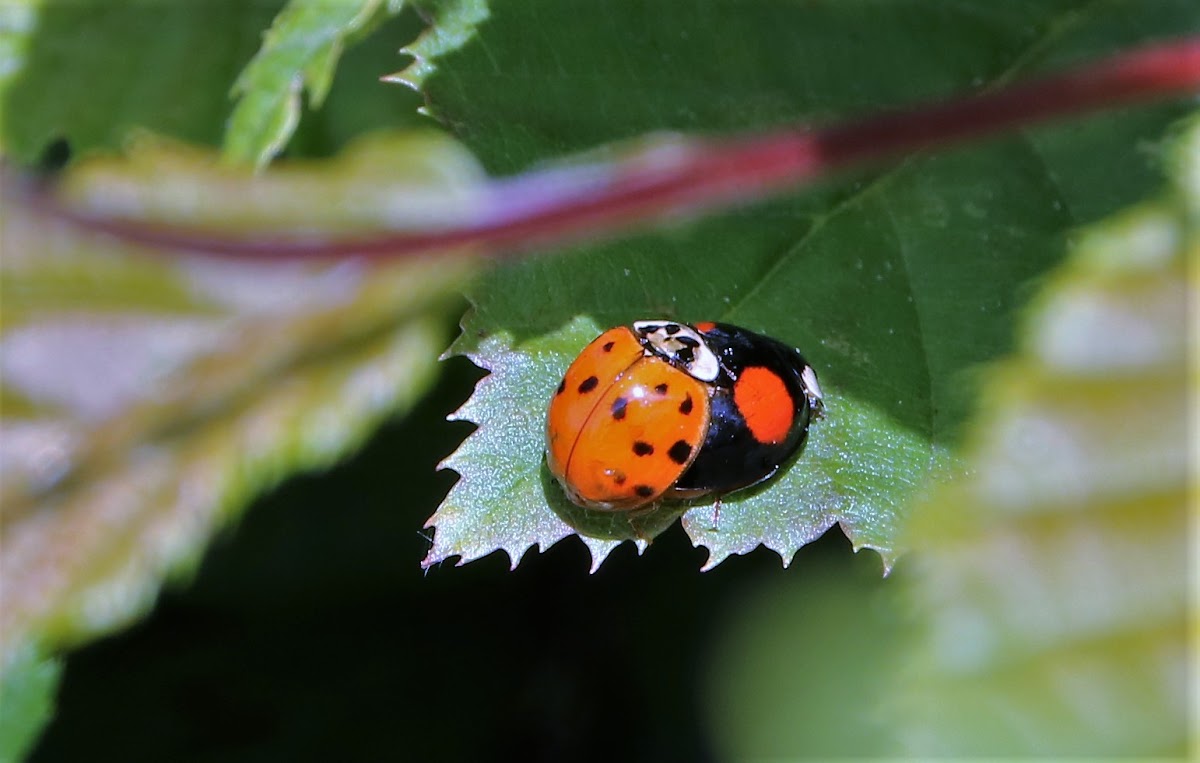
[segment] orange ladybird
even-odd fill
[[[654,320],[610,329],[587,346],[570,366],[550,401],[546,427],[548,467],[574,504],[597,510],[629,510],[645,507],[663,499],[687,499],[713,493],[721,495],[759,483],[773,475],[804,444],[810,420],[822,414],[822,400],[815,373],[799,352],[773,339],[724,323],[687,324]]]

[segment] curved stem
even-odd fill
[[[244,258],[265,259],[364,256],[392,257],[468,247],[490,253],[517,252],[616,231],[657,218],[748,202],[860,164],[951,145],[1049,121],[1200,90],[1200,38],[1193,37],[1128,52],[1052,76],[991,91],[810,130],[800,128],[723,140],[688,139],[631,154],[609,163],[529,173],[490,182],[487,191],[492,203],[479,219],[459,227],[428,232],[376,232],[356,238],[221,237],[219,233],[139,220],[104,217],[63,204],[49,190],[15,180],[6,171],[3,181],[5,194],[27,204],[31,211],[134,243]]]

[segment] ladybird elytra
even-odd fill
[[[762,482],[803,447],[810,421],[821,414],[823,404],[815,373],[799,352],[776,340],[729,324],[703,322],[692,325],[653,319],[610,329],[588,345],[572,363],[551,398],[546,425],[548,467],[573,502],[585,507],[604,510],[630,510],[652,505],[660,500],[724,494]]]
[[[557,477],[565,474],[571,450],[602,394],[595,389],[600,386],[599,380],[603,377],[605,388],[643,356],[643,347],[626,327],[617,327],[605,332],[583,350],[567,371],[552,397],[547,418],[547,459],[550,470]]]
[[[641,505],[654,500],[670,489],[691,463],[703,441],[708,428],[706,409],[702,406],[689,414],[680,413],[680,408],[686,400],[705,400],[707,395],[704,384],[682,373],[657,356],[641,358],[609,386],[578,433],[564,472],[565,478],[576,494],[591,504],[613,509]]]

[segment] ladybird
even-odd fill
[[[572,502],[583,507],[604,510],[632,510],[650,506],[662,500],[684,500],[711,494],[719,496],[766,481],[804,445],[810,422],[823,414],[822,396],[814,370],[796,350],[776,340],[733,325],[709,322],[690,324],[661,320],[647,320],[609,329],[588,345],[571,364],[550,400],[546,422],[547,466]]]

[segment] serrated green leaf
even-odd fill
[[[228,91],[256,48],[261,34],[284,0],[187,2],[144,2],[140,0],[43,0],[32,4],[3,2],[5,22],[16,19],[18,32],[0,50],[19,51],[0,63],[16,67],[6,88],[0,83],[0,143],[7,155],[23,163],[36,162],[52,142],[63,139],[77,156],[101,149],[119,149],[132,129],[143,128],[191,142],[217,146],[229,112]]]
[[[746,553],[761,542],[782,553],[811,541],[838,521],[891,561],[890,541],[898,529],[871,516],[869,507],[894,488],[883,474],[878,480],[861,479],[847,486],[847,475],[871,469],[880,461],[892,463],[897,470],[920,474],[929,458],[928,448],[909,433],[895,427],[867,406],[835,396],[826,398],[828,418],[814,425],[802,461],[787,473],[789,491],[761,490],[724,499],[718,519],[709,503],[684,513],[686,507],[668,505],[650,513],[589,511],[570,504],[543,464],[545,406],[570,362],[602,330],[593,320],[579,319],[561,330],[514,348],[510,335],[487,337],[468,356],[491,374],[480,382],[473,397],[454,417],[484,423],[444,465],[463,475],[429,523],[438,528],[426,565],[457,555],[467,562],[503,547],[515,565],[531,545],[543,550],[569,534],[578,533],[591,550],[594,570],[621,540],[634,540],[641,548],[682,514],[687,532],[713,552],[706,567],[713,566],[731,553]],[[812,511],[798,514],[780,494],[802,497]],[[853,452],[850,443],[873,438],[873,448]]]
[[[401,52],[413,57],[414,62],[404,70],[388,76],[384,80],[405,85],[420,92],[425,81],[436,69],[436,60],[466,45],[472,38],[477,28],[488,18],[489,12],[486,0],[421,0],[418,4],[426,14],[433,17],[433,23],[412,43],[404,47]]]
[[[264,38],[262,47],[240,75],[232,90],[237,102],[226,129],[223,154],[226,161],[263,166],[286,145],[299,121],[302,93],[307,92],[309,105],[318,108],[327,96],[339,58],[347,42],[384,16],[397,13],[401,5],[395,1],[384,5],[381,0],[289,0],[287,6],[278,14]]]
[[[5,407],[0,440],[0,526],[5,542],[0,564],[5,606],[0,612],[4,659],[30,646],[51,651],[124,625],[151,605],[164,578],[189,570],[215,530],[259,492],[297,470],[327,465],[355,447],[383,418],[409,408],[427,388],[446,339],[445,322],[472,264],[462,257],[403,263],[361,262],[267,264],[150,253],[93,237],[6,203],[0,229],[3,256],[0,260],[0,378],[6,391],[28,402],[21,411]],[[437,199],[452,207],[455,196],[446,189],[468,185],[479,170],[447,161],[438,174],[425,172],[436,157],[462,157],[451,142],[401,136],[350,149],[341,159],[295,167],[280,175],[217,169],[217,157],[155,144],[127,161],[96,160],[78,165],[66,182],[78,203],[120,196],[140,218],[222,230],[199,210],[242,206],[242,221],[257,224],[296,228],[327,222],[336,228],[338,199],[323,200],[318,190],[340,195],[343,183],[384,195],[398,206],[424,205],[430,216],[466,214],[432,206]]]
[[[470,359],[491,373],[478,383],[474,397],[453,416],[457,419],[488,422],[442,465],[463,475],[426,526],[437,525],[434,542],[424,563],[426,567],[458,554],[460,563],[484,556],[500,548],[506,550],[514,568],[531,545],[543,550],[577,531],[591,552],[593,571],[622,540],[634,539],[643,550],[647,539],[660,532],[680,514],[669,509],[652,516],[582,510],[568,502],[553,482],[541,459],[544,448],[543,419],[545,402],[576,352],[599,332],[595,324],[582,319],[526,348],[515,347],[507,334],[485,338]]]
[[[286,147],[287,157],[326,156],[336,154],[347,145],[371,132],[432,128],[434,124],[418,111],[424,102],[420,94],[406,89],[400,90],[381,80],[381,73],[393,70],[397,64],[399,47],[403,42],[416,39],[426,27],[424,21],[414,12],[404,12],[388,17],[378,25],[371,25],[356,37],[363,38],[347,46],[339,59],[330,89],[320,108],[304,110],[296,131]],[[410,11],[411,5],[399,3]]]
[[[1138,198],[1158,183],[1153,145],[1180,107],[1165,107],[1027,134],[944,155],[916,157],[880,174],[863,175],[770,204],[611,243],[579,247],[571,256],[534,259],[494,270],[469,291],[474,305],[455,350],[513,372],[479,389],[497,402],[473,402],[470,415],[487,439],[489,427],[525,427],[521,438],[468,440],[459,467],[480,469],[463,482],[483,483],[494,460],[535,485],[542,468],[536,449],[545,404],[528,390],[546,389],[569,358],[556,349],[581,315],[596,329],[644,318],[730,321],[798,346],[815,367],[830,401],[829,417],[814,425],[807,453],[778,479],[759,491],[727,497],[715,533],[710,507],[695,507],[683,521],[694,543],[710,548],[710,565],[764,543],[788,561],[802,544],[840,523],[856,546],[880,549],[887,567],[900,549],[909,495],[947,460],[973,396],[974,367],[1011,349],[1014,318],[1032,282],[1060,260],[1069,230]],[[639,4],[530,2],[500,6],[464,47],[439,57],[423,86],[434,112],[451,124],[488,167],[511,172],[552,156],[666,128],[708,133],[839,116],[997,84],[1144,40],[1200,27],[1192,2],[1155,0],[1148,2],[968,2],[710,3],[683,17],[676,10]],[[501,547],[517,560],[531,541],[528,533],[505,540],[506,526],[532,521],[524,512],[554,513],[554,505],[495,493],[453,493],[454,513],[438,512],[436,558],[457,554],[469,559]],[[512,417],[498,401],[522,399],[520,421],[500,423],[483,415]],[[472,533],[488,542],[466,543]]]
[[[1198,519],[1189,492],[1190,471],[1188,405],[1198,390],[1185,365],[1200,349],[1187,327],[1189,303],[1197,298],[1196,264],[1200,249],[1183,213],[1200,199],[1194,180],[1200,161],[1200,121],[1195,121],[1183,144],[1180,196],[1132,210],[1086,232],[1069,262],[1048,281],[1027,321],[1023,351],[988,374],[981,417],[967,447],[968,474],[939,489],[918,509],[914,523],[917,602],[931,623],[922,648],[909,664],[894,703],[904,720],[900,734],[913,756],[1172,756],[1185,754],[1191,739],[1188,699],[1193,653],[1189,646],[1189,525]]]

